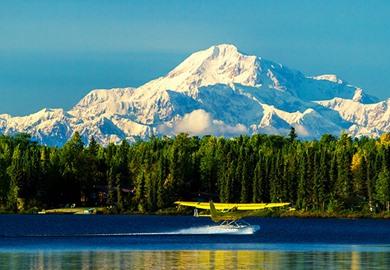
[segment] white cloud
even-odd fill
[[[228,137],[243,134],[248,134],[248,129],[242,124],[238,124],[234,126],[229,125],[220,120],[214,120],[209,113],[205,111],[200,109],[184,115],[179,121],[175,123],[170,127],[166,124],[159,126],[158,130],[166,134],[168,130],[171,130],[171,133],[175,134],[182,133],[187,133],[192,136],[200,136],[207,135],[224,136]]]
[[[294,125],[295,130],[299,137],[306,137],[310,136],[310,131],[306,130],[308,129],[302,125]]]
[[[206,111],[202,110],[196,110],[192,112],[183,116],[183,118],[175,124],[174,129],[175,133],[187,132],[188,133],[193,136],[194,135],[203,135],[210,129],[212,125],[212,121],[210,116]]]
[[[247,134],[248,132],[248,130],[245,125],[241,124],[236,124],[235,126],[231,126],[226,124],[222,121],[218,120],[213,120],[213,126],[215,131],[221,134],[218,135],[229,135],[227,136],[234,135]]]

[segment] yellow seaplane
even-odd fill
[[[194,207],[194,217],[210,217],[215,223],[221,222],[218,226],[224,229],[243,229],[251,231],[253,233],[261,228],[259,225],[252,225],[242,219],[250,214],[254,211],[268,208],[281,207],[286,206],[291,204],[289,203],[213,203],[213,201],[208,202],[195,202],[181,201],[177,201],[174,203],[183,206]],[[199,214],[197,209],[202,209],[211,211],[209,215]]]

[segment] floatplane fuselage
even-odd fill
[[[221,227],[231,229],[249,229],[254,232],[260,229],[260,225],[252,225],[246,222],[242,219],[247,216],[253,211],[267,208],[278,207],[289,205],[291,203],[254,203],[246,204],[224,203],[213,203],[213,201],[207,202],[194,202],[178,201],[174,203],[183,206],[195,207],[194,216],[199,217],[209,217],[215,222],[222,222],[218,225]],[[203,215],[198,214],[198,209],[203,209],[211,211],[209,215]]]

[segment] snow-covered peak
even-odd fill
[[[319,104],[327,108],[334,110],[338,112],[342,118],[350,122],[363,126],[379,127],[385,130],[389,130],[390,108],[390,99],[376,103],[368,104],[363,104],[357,101],[348,99],[336,98],[331,100],[316,102]],[[381,124],[377,123],[381,122]]]
[[[360,102],[362,101],[364,96],[363,92],[361,88],[357,88],[353,97],[352,100],[356,102]]]
[[[97,116],[108,114],[128,114],[128,106],[127,101],[131,98],[134,93],[135,88],[115,88],[110,90],[102,89],[93,90],[82,99],[79,102],[76,106],[71,109],[70,113],[75,116],[79,117],[90,118],[94,119]]]
[[[206,50],[195,53],[189,57],[176,68],[169,73],[166,77],[171,78],[176,78],[180,79],[184,77],[191,80],[195,83],[191,86],[198,87],[219,84],[225,84],[238,83],[244,85],[254,86],[256,81],[256,71],[257,67],[256,60],[257,56],[248,56],[240,53],[236,47],[232,45],[222,44],[224,45],[213,46]]]
[[[11,117],[11,115],[7,114],[0,114],[0,119],[10,119]]]
[[[365,93],[364,92],[361,88],[356,88],[356,90],[352,99],[353,101],[362,103],[367,104],[379,103],[379,99],[373,96],[369,95]]]
[[[390,99],[385,102],[379,102],[375,97],[365,94],[363,90],[347,83],[335,75],[329,74],[312,77],[308,77],[300,72],[274,62],[255,56],[243,54],[233,45],[221,44],[193,54],[165,76],[151,81],[138,88],[121,88],[93,90],[68,112],[61,109],[44,109],[34,114],[21,117],[12,117],[6,114],[0,114],[0,132],[4,134],[14,134],[20,132],[28,132],[41,143],[61,146],[78,130],[86,143],[92,135],[101,144],[106,145],[111,142],[118,143],[124,139],[133,141],[137,138],[147,138],[153,135],[173,135],[179,132],[188,132],[192,134],[208,134],[229,136],[248,132],[287,135],[293,125],[300,138],[318,138],[325,133],[337,135],[346,130],[355,136],[372,132],[375,137],[390,130]]]
[[[57,118],[61,118],[65,116],[69,116],[63,109],[59,108],[57,109],[45,108],[35,113],[28,116],[23,117],[19,117],[25,119],[28,121],[32,121],[30,120],[36,121],[40,121],[44,120]]]
[[[209,48],[203,51],[200,51],[199,54],[201,55],[203,54],[206,58],[210,57],[210,53],[212,58],[221,57],[228,57],[228,58],[233,56],[234,57],[237,53],[240,54],[237,47],[233,45],[229,44],[219,44],[221,45],[216,45]],[[198,53],[194,53],[193,56],[197,54]]]
[[[311,77],[312,79],[317,80],[321,80],[328,81],[340,84],[346,83],[343,80],[336,75],[332,74],[325,74],[323,75],[315,76]]]
[[[99,104],[103,102],[115,102],[128,98],[133,92],[134,88],[115,88],[110,90],[102,89],[98,89],[94,90],[89,93],[82,99],[79,102],[75,107],[76,108],[93,106],[94,105]]]
[[[174,69],[165,76],[156,80],[150,82],[141,87],[144,89],[154,90],[158,89],[163,90],[172,90],[180,92],[188,93],[192,96],[197,96],[197,88],[217,84],[231,84],[236,83],[248,86],[255,86],[257,83],[257,69],[259,65],[257,56],[248,56],[239,52],[236,47],[232,45],[222,44],[223,45],[213,46],[206,50],[200,51],[195,53],[190,56]]]
[[[243,54],[239,52],[237,48],[233,45],[225,44],[213,46],[205,50],[193,53],[171,72],[168,74],[174,74],[174,71],[187,70],[201,67],[203,64],[217,60],[216,62],[221,61],[236,62],[244,56]]]

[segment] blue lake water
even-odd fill
[[[310,219],[288,218],[245,218],[252,224],[260,225],[261,229],[254,234],[246,235],[235,232],[235,234],[223,234],[217,229],[208,225],[213,225],[210,219],[187,216],[140,216],[118,215],[0,215],[0,269],[390,269],[390,220],[356,219]]]

